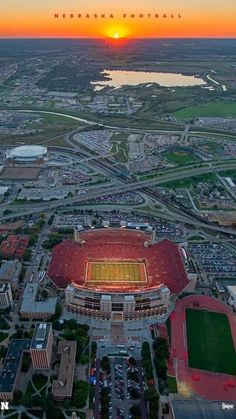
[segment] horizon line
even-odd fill
[[[0,36],[0,40],[12,40],[10,39],[19,40],[43,40],[64,39],[62,40],[69,39],[74,39],[103,40],[112,39],[114,38],[103,36],[64,36],[66,37],[58,36]],[[236,35],[234,36],[176,36],[163,36],[151,37],[147,36],[139,37],[122,37],[115,41],[124,40],[146,40],[150,39],[154,40],[167,39],[198,39],[219,40],[223,39],[222,40],[226,39],[230,40],[234,40],[236,39]]]

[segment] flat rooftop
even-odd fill
[[[5,167],[3,171],[0,175],[0,179],[19,180],[36,180],[38,177],[41,169],[40,168],[32,167]]]
[[[235,419],[236,407],[235,401],[231,403],[229,402],[218,402],[202,401],[188,400],[190,401],[182,400],[172,400],[171,404],[173,408],[174,414],[175,419],[190,419],[188,418],[195,419]],[[224,405],[234,407],[230,409],[228,408],[224,408]]]
[[[31,342],[31,349],[45,349],[47,346],[48,338],[51,327],[51,323],[38,323],[36,326],[35,330],[34,335]]]
[[[61,356],[59,373],[57,380],[53,381],[52,389],[52,393],[55,398],[62,398],[71,397],[73,389],[73,382],[75,363],[76,350],[77,346],[77,341],[60,341],[58,347],[58,352]]]
[[[36,301],[39,287],[38,283],[31,283],[26,285],[23,296],[22,305],[21,303],[20,313],[48,313],[53,315],[55,312],[56,308],[57,298],[55,297],[50,297],[46,299],[48,300],[44,300]]]
[[[11,393],[13,390],[16,376],[19,368],[22,355],[24,351],[29,351],[30,349],[31,339],[11,339],[10,343],[0,376],[0,393]]]

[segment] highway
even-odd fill
[[[12,210],[16,209],[17,212],[7,215],[0,215],[0,221],[6,221],[21,216],[29,215],[51,210],[62,207],[68,208],[69,205],[77,203],[81,203],[88,200],[97,198],[108,194],[112,194],[137,190],[142,190],[142,188],[163,183],[168,181],[191,177],[193,175],[211,172],[213,168],[207,167],[209,168],[203,168],[191,169],[193,170],[180,175],[171,175],[171,177],[162,176],[161,180],[153,179],[141,182],[132,182],[125,184],[115,185],[108,188],[103,186],[91,191],[86,192],[86,194],[76,196],[57,201],[27,204],[21,205],[6,205],[5,207]],[[202,222],[195,219],[189,215],[176,214],[176,212],[170,211],[167,207],[166,214],[169,213],[171,218],[183,222],[192,224],[199,227],[207,228],[213,231],[236,235],[235,229],[231,228],[226,228]],[[236,169],[236,163],[226,166],[228,169]],[[222,167],[221,171],[226,169]],[[1,208],[5,208],[3,204]]]
[[[10,209],[13,213],[6,215],[0,215],[0,221],[6,221],[18,216],[22,216],[65,207],[75,204],[84,203],[89,200],[94,200],[99,197],[105,196],[109,194],[115,194],[128,192],[137,190],[142,191],[153,200],[158,202],[158,198],[147,188],[161,185],[165,183],[189,178],[195,176],[210,173],[236,169],[236,161],[207,162],[203,163],[203,167],[195,167],[196,163],[182,168],[172,169],[167,172],[160,173],[156,176],[146,180],[132,181],[128,172],[121,172],[119,168],[108,158],[102,159],[87,152],[79,149],[78,145],[71,140],[71,135],[74,131],[65,136],[65,140],[84,161],[89,163],[90,159],[94,167],[104,172],[110,177],[116,177],[116,184],[110,185],[99,185],[83,194],[55,201],[37,203],[1,204],[1,210]],[[164,211],[166,216],[177,221],[181,221],[192,224],[196,226],[210,229],[219,232],[236,235],[235,229],[223,228],[202,221],[184,212],[179,208],[169,205],[165,202],[159,202],[165,206]],[[51,114],[57,116],[62,116],[93,125],[97,125],[96,122],[73,116],[56,112],[29,110],[19,110],[22,112],[30,112]],[[181,130],[183,137],[189,134],[190,125],[187,125],[185,131]],[[190,134],[197,134],[193,130]],[[108,127],[117,129],[120,127]],[[166,130],[160,130],[166,132]]]
[[[127,184],[122,184],[110,186],[109,191],[107,186],[98,186],[97,190],[94,190],[90,192],[86,192],[86,195],[81,195],[51,202],[34,203],[28,203],[23,205],[19,204],[21,203],[12,205],[6,204],[2,204],[1,208],[17,208],[17,210],[21,210],[26,208],[35,208],[35,212],[39,212],[44,209],[53,209],[79,202],[82,202],[102,196],[106,196],[108,194],[114,194],[132,191],[137,190],[155,185],[157,186],[169,182],[184,179],[195,176],[210,173],[212,173],[213,168],[210,164],[209,166],[196,168],[192,167],[187,168],[178,172],[164,174],[161,176],[157,176],[148,180],[141,181],[137,181],[133,182],[131,181]],[[230,163],[224,162],[221,165],[214,167],[218,171],[232,170],[236,169],[236,160],[234,163]],[[0,216],[0,221],[2,218]]]
[[[153,133],[165,133],[178,134],[183,135],[183,126],[180,125],[179,129],[150,129],[134,128],[108,125],[91,120],[60,112],[47,111],[41,110],[24,109],[24,110],[20,109],[2,108],[2,110],[6,110],[27,113],[39,113],[51,115],[68,118],[76,121],[84,123],[88,125],[101,126],[104,128],[118,130],[122,131],[125,130],[129,132],[133,132],[146,133],[146,132]],[[205,133],[203,127],[202,130],[193,130],[189,131],[191,127],[189,125],[186,133],[184,134],[191,135],[195,135],[204,136],[207,134],[211,136],[215,135],[216,136],[223,136],[236,139],[236,133],[225,133],[225,131],[219,132],[221,130],[217,130],[217,132],[211,131],[208,129],[205,130]],[[162,123],[163,125],[163,121],[159,121]],[[169,123],[165,125],[171,125]],[[159,123],[158,119],[156,122]]]

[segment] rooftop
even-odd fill
[[[30,347],[31,339],[18,340],[20,339],[11,339],[10,343],[0,376],[0,393],[11,393],[14,388],[15,379],[19,368],[22,355],[25,350],[29,351]]]
[[[9,235],[6,240],[2,241],[0,250],[3,255],[3,257],[10,257],[8,258],[17,257],[22,258],[26,249],[28,245],[29,239],[27,236],[23,236]]]
[[[20,260],[10,260],[8,261],[4,261],[0,269],[0,280],[2,279],[6,280],[10,280],[14,274],[19,272],[21,268],[21,262],[18,261]]]
[[[236,295],[236,285],[231,285],[233,286],[227,286],[228,291],[231,292],[231,293]]]
[[[0,283],[0,292],[1,294],[7,292],[10,288],[10,284],[8,283]]]
[[[38,283],[31,283],[26,285],[23,296],[22,305],[21,303],[20,313],[48,313],[53,315],[55,312],[56,308],[57,298],[55,297],[51,297],[46,300],[37,301],[37,296],[39,288],[39,287]]]
[[[174,413],[175,419],[190,419],[188,418],[195,419],[235,419],[235,407],[236,407],[234,402],[230,403],[230,402],[225,403],[221,402],[198,401],[192,400],[187,401],[185,400],[172,400],[171,403]],[[234,407],[230,409],[223,406],[232,406]]]
[[[34,335],[31,342],[31,349],[44,349],[47,347],[48,337],[51,327],[51,323],[38,323],[36,326],[35,330]]]
[[[7,151],[6,156],[6,157],[11,158],[31,158],[41,156],[45,156],[43,155],[47,154],[47,148],[42,146],[36,145],[24,145],[22,146],[16,147],[12,149]]]
[[[62,398],[71,397],[73,388],[73,380],[75,364],[75,360],[77,343],[76,341],[59,341],[58,352],[61,356],[60,367],[58,376],[57,380],[53,381],[52,389],[52,393],[55,398]]]

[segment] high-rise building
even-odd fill
[[[5,309],[13,306],[13,299],[12,294],[11,287],[10,283],[0,283],[0,309],[3,310]]]
[[[31,343],[30,352],[34,369],[39,370],[49,370],[51,361],[53,341],[53,336],[52,327],[51,323],[38,323],[36,327],[34,335]]]

